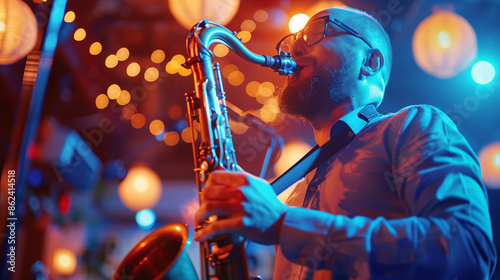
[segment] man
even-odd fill
[[[353,139],[339,152],[321,164],[296,184],[285,204],[278,200],[267,182],[246,173],[213,172],[204,189],[204,200],[196,216],[196,222],[200,224],[213,214],[228,217],[212,223],[196,233],[195,240],[199,241],[228,232],[236,232],[255,242],[278,245],[274,279],[489,279],[495,266],[496,253],[494,248],[485,187],[481,181],[478,159],[450,119],[440,111],[430,106],[413,106],[405,108],[395,114],[366,116],[365,112],[381,103],[389,76],[391,63],[390,42],[383,28],[369,15],[357,10],[347,8],[324,10],[313,16],[301,32],[283,39],[279,45],[281,51],[289,52],[303,69],[289,78],[287,86],[280,96],[280,105],[284,112],[307,120],[312,125],[316,142],[320,146],[345,134]]]

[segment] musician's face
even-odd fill
[[[283,112],[296,117],[308,120],[313,120],[325,113],[331,112],[334,108],[350,100],[350,90],[355,84],[360,71],[358,67],[360,58],[352,48],[359,42],[353,41],[354,36],[341,36],[336,26],[330,23],[327,28],[327,34],[339,34],[332,36],[327,36],[318,43],[312,46],[305,46],[303,39],[298,39],[293,45],[291,50],[292,56],[297,63],[303,67],[301,71],[289,77],[287,84],[280,95],[280,107]],[[341,10],[338,15],[331,11],[315,15],[309,22],[315,18],[330,14],[335,17],[345,21],[349,20]]]

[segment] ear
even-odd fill
[[[372,76],[380,72],[382,69],[384,65],[384,59],[383,55],[381,51],[377,49],[373,49],[375,50],[371,50],[371,52],[366,60],[362,66],[361,70],[361,74],[365,76]]]

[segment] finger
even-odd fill
[[[207,201],[202,204],[199,209],[196,213],[195,217],[195,221],[197,225],[204,223],[209,217],[214,215],[227,217],[241,214],[243,208],[241,204],[236,201],[226,201],[222,202],[218,201]]]
[[[215,172],[211,172],[207,181],[207,185],[219,185],[231,187],[235,187],[248,184],[247,174],[244,172],[238,172],[218,171],[213,171]]]
[[[229,233],[236,232],[243,228],[242,218],[243,217],[239,216],[228,218],[214,222],[197,231],[195,235],[193,236],[194,240],[199,242],[204,241],[213,237],[216,236]]]

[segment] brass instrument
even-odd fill
[[[206,180],[211,172],[216,170],[237,171],[237,164],[229,124],[224,91],[218,63],[213,64],[213,54],[208,48],[214,43],[221,43],[246,60],[273,69],[281,75],[289,75],[300,67],[291,58],[290,54],[284,53],[274,56],[257,55],[246,48],[235,34],[224,27],[215,23],[207,21],[199,21],[191,30],[187,39],[187,48],[189,57],[184,67],[190,67],[193,72],[195,91],[186,94],[189,121],[191,130],[195,172],[200,204],[202,199],[201,194]],[[176,228],[182,230],[175,230],[167,225],[169,229],[161,232],[161,228],[146,237],[128,254],[116,270],[113,279],[118,279],[119,275],[124,273],[128,276],[136,276],[133,271],[144,271],[140,266],[149,266],[148,271],[154,271],[154,274],[143,274],[146,278],[138,277],[142,279],[160,279],[172,267],[175,260],[185,249],[189,241],[186,227],[176,224]],[[214,279],[223,280],[240,280],[249,279],[244,243],[241,237],[235,234],[226,234],[200,243],[201,271],[201,279],[206,280]],[[229,252],[221,255],[213,254],[212,249],[215,244],[220,248],[230,248]],[[196,131],[195,122],[199,123],[200,136],[198,142],[194,140]],[[147,244],[156,242],[163,244],[162,248],[157,247],[153,248]],[[172,242],[172,247],[168,246],[168,242]]]

